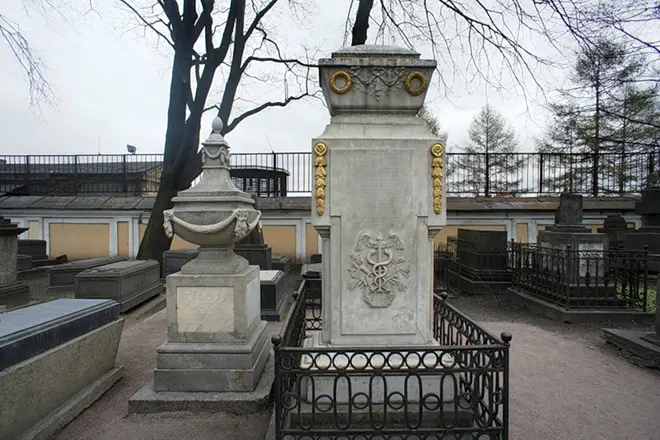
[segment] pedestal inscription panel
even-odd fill
[[[230,287],[177,287],[177,306],[176,310],[179,332],[199,332],[203,333],[228,332],[234,331],[234,289]]]

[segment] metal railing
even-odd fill
[[[406,438],[481,438],[508,439],[509,377],[509,345],[512,336],[504,332],[499,338],[489,333],[446,302],[446,296],[434,296],[434,334],[439,346],[335,347],[303,347],[303,341],[323,328],[320,316],[320,302],[307,299],[304,287],[298,296],[284,325],[282,334],[273,337],[275,361],[275,439],[342,438],[350,439],[369,438],[393,439]]]
[[[512,274],[512,287],[533,295],[567,309],[585,307],[610,308],[627,308],[648,311],[649,270],[648,262],[649,258],[647,250],[641,251],[616,249],[612,250],[585,250],[573,249],[569,246],[565,249],[556,249],[532,244],[512,242],[510,259]]]
[[[542,153],[495,153],[483,154],[447,153],[446,186],[448,195],[496,197],[555,195],[566,189],[588,196],[637,195],[645,185],[648,174],[657,168],[660,158],[660,151],[644,153],[602,153],[598,154]],[[120,194],[151,195],[157,193],[162,167],[163,154],[138,154],[134,155],[78,155],[0,156],[0,192],[31,195],[66,194]],[[281,172],[285,181],[277,187],[285,186],[287,195],[307,195],[312,193],[313,179],[312,156],[310,152],[274,152],[270,153],[236,153],[231,156],[232,167],[237,169],[268,170]],[[282,195],[278,189],[274,194]]]

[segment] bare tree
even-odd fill
[[[305,98],[318,96],[318,91],[311,78],[311,60],[317,55],[304,50],[301,56],[290,58],[269,33],[267,17],[275,14],[276,7],[286,2],[279,0],[233,0],[224,2],[212,0],[159,0],[155,3],[147,1],[143,6],[138,0],[119,0],[123,5],[134,14],[141,26],[153,32],[173,50],[173,58],[164,152],[164,160],[160,186],[137,258],[162,260],[162,253],[169,248],[171,241],[163,230],[163,211],[172,207],[172,199],[178,191],[188,188],[202,170],[198,153],[201,119],[205,111],[214,110],[224,122],[223,134],[227,134],[247,118],[269,108],[282,107]],[[264,81],[284,91],[282,99],[275,101],[240,101],[239,87],[250,81]],[[222,93],[218,104],[207,106],[207,100],[217,74],[222,76]],[[264,63],[280,73],[280,78],[265,78],[252,68]],[[303,2],[289,0],[287,4],[293,16],[303,11]],[[233,111],[237,102],[249,102],[252,106],[236,116]]]
[[[46,74],[47,68],[46,64],[21,30],[19,24],[4,14],[0,13],[0,35],[6,44],[23,71],[28,82],[30,103],[33,108],[39,108],[43,106],[54,106],[57,102],[55,94]],[[25,0],[24,6],[34,9],[43,14],[52,12],[57,15],[57,10],[51,2],[39,0]]]

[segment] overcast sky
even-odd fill
[[[131,16],[111,2],[97,6],[98,14],[90,13],[83,17],[71,13],[68,23],[56,17],[47,20],[39,13],[24,9],[21,1],[3,2],[2,14],[17,22],[33,47],[48,65],[48,77],[60,102],[56,108],[44,108],[39,117],[29,105],[28,84],[24,74],[4,41],[0,41],[0,104],[1,154],[78,154],[125,153],[127,144],[136,145],[139,153],[161,153],[163,148],[170,76],[171,51],[151,37],[145,38],[133,30]],[[427,100],[430,108],[438,117],[444,130],[448,131],[450,148],[462,143],[472,117],[487,102],[503,113],[518,135],[524,150],[533,150],[533,138],[541,134],[544,115],[533,99],[524,99],[519,88],[512,86],[501,92],[477,80],[467,84],[455,80],[447,100],[436,73]],[[310,151],[310,138],[320,134],[330,119],[322,103],[312,100],[265,111],[244,121],[227,137],[234,152],[270,152],[270,144],[275,151]],[[302,41],[310,46],[321,47],[323,57],[342,46],[348,0],[319,1],[314,13],[304,16],[309,24],[280,26],[278,38],[294,47]],[[202,140],[208,135],[213,114],[207,112],[202,129]],[[273,16],[286,22],[286,9]],[[449,77],[452,66],[441,66],[440,70]],[[260,89],[250,89],[250,95],[259,97]],[[421,47],[422,56],[430,56],[426,48]],[[221,81],[216,81],[216,89],[221,89]]]

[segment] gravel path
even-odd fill
[[[510,440],[660,440],[660,373],[632,365],[604,343],[598,327],[557,323],[502,304],[492,297],[480,298],[451,298],[453,304],[496,334],[505,331],[512,332],[511,369]],[[207,440],[259,440],[264,438],[271,411],[241,417],[224,414],[195,414],[185,413],[127,416],[127,400],[151,377],[155,362],[156,348],[165,341],[166,316],[164,310],[144,320],[130,322],[124,331],[118,355],[118,363],[125,365],[125,377],[98,401],[56,436],[56,440],[174,440],[184,439]],[[276,325],[271,324],[271,333],[276,331]]]

